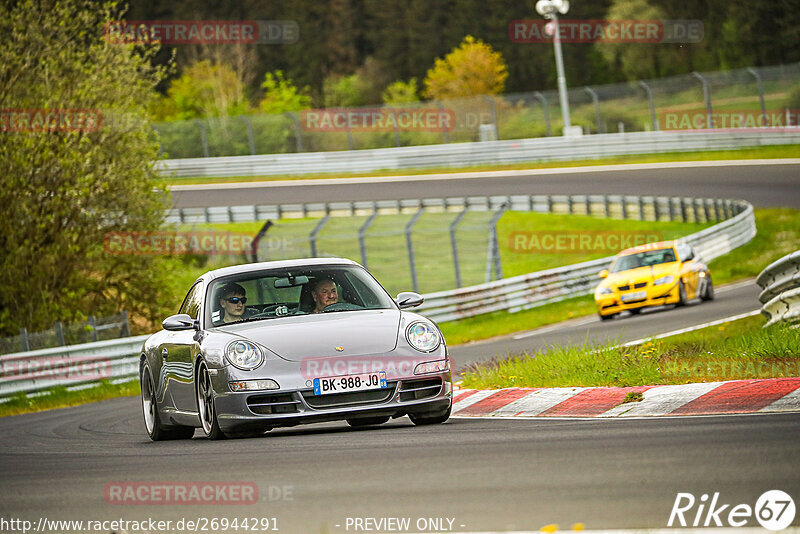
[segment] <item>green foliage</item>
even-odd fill
[[[143,113],[155,98],[155,86],[165,77],[165,69],[151,67],[154,48],[106,43],[102,38],[105,22],[118,18],[118,14],[87,0],[62,0],[55,2],[28,0],[0,6],[0,32],[10,38],[0,52],[0,109],[88,110],[102,116],[102,126],[74,130],[18,128],[0,135],[0,202],[5,213],[0,223],[0,270],[6,283],[0,284],[0,335],[16,334],[21,326],[40,331],[58,320],[69,322],[89,314],[108,315],[127,308],[135,327],[147,321],[160,320],[166,297],[175,294],[168,277],[174,261],[150,257],[110,255],[104,249],[104,239],[109,232],[150,231],[160,227],[169,198],[155,189],[159,173],[153,168],[159,150]]]
[[[154,119],[160,121],[232,116],[244,114],[248,108],[244,84],[236,72],[230,67],[224,64],[213,64],[206,59],[187,66],[181,77],[172,82],[167,92],[167,96],[162,98],[150,107]]]
[[[357,74],[353,75],[329,78],[325,80],[323,91],[324,106],[328,108],[333,107],[355,107],[365,105],[365,99],[361,88],[362,82]]]
[[[795,110],[800,110],[800,83],[791,89],[786,99],[785,103],[783,107],[786,109]]]
[[[676,72],[681,60],[676,53],[676,45],[660,43],[643,43],[635,42],[621,43],[599,42],[594,44],[609,64],[617,66],[630,80],[656,78]],[[607,14],[607,20],[663,20],[668,18],[663,9],[650,3],[646,0],[614,0]]]
[[[418,102],[419,100],[417,78],[413,77],[407,82],[400,80],[393,82],[386,88],[382,94],[382,99],[385,104],[400,104]]]
[[[311,98],[308,94],[309,88],[307,86],[300,90],[293,84],[292,80],[285,78],[282,70],[278,70],[273,73],[267,71],[264,82],[260,85],[265,92],[265,94],[259,105],[260,109],[266,113],[277,114],[288,112],[299,111],[311,108]]]
[[[498,94],[503,91],[508,72],[506,65],[500,53],[494,51],[491,46],[468,35],[461,44],[443,58],[437,58],[433,67],[428,71],[424,81],[425,87],[424,96],[436,100],[468,97],[478,95]]]

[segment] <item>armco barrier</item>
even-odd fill
[[[144,342],[149,335],[138,336],[31,351],[8,354],[0,356],[0,398],[19,392],[31,392],[46,389],[55,386],[75,386],[105,379],[109,380],[138,377],[139,356]]]
[[[779,322],[791,323],[800,322],[800,251],[796,251],[772,263],[761,272],[756,281],[763,289],[759,297],[762,307],[762,312],[769,320],[765,326],[769,326]]]
[[[710,221],[725,218],[722,222],[682,239],[694,247],[701,258],[709,261],[749,241],[756,233],[753,209],[749,203],[739,200],[695,199],[659,197],[609,196],[556,196],[518,195],[451,199],[437,199],[394,201],[383,203],[340,203],[270,207],[262,213],[255,207],[245,215],[307,216],[317,212],[347,215],[361,209],[403,210],[424,205],[430,208],[447,209],[464,208],[488,210],[507,204],[511,210],[586,214],[627,219]],[[454,290],[426,294],[424,303],[418,310],[431,319],[441,322],[502,310],[514,312],[590,293],[598,282],[597,273],[610,265],[610,257]],[[102,378],[120,379],[138,377],[139,354],[146,335],[130,338],[4,355],[0,356],[0,398],[22,391],[31,392],[49,388],[56,385],[75,385],[96,381]],[[229,208],[219,210],[203,211],[202,215],[232,213]],[[89,376],[98,369],[102,377]],[[184,212],[173,216],[188,217]]]
[[[537,161],[567,161],[577,159],[591,159],[611,156],[690,151],[721,150],[758,146],[800,143],[800,127],[688,132],[684,131],[670,131],[600,134],[577,137],[553,137],[401,147],[345,151],[179,159],[158,161],[155,165],[163,174],[178,177],[203,177],[288,175],[325,172],[330,173],[368,172],[386,169],[396,170],[431,167],[461,167],[484,164],[513,164]]]

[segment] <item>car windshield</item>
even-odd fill
[[[379,283],[364,269],[359,266],[322,266],[298,267],[267,270],[225,277],[215,280],[209,285],[206,302],[207,325],[212,326],[318,313],[382,309],[396,309],[396,304]]]
[[[617,258],[610,272],[619,272],[637,268],[677,261],[673,248],[666,248],[627,255]]]

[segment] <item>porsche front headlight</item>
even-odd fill
[[[659,278],[655,280],[653,284],[657,286],[658,285],[663,285],[671,283],[674,281],[674,276],[670,275],[668,275]]]
[[[410,324],[406,330],[406,338],[409,344],[414,348],[422,352],[431,352],[440,346],[441,338],[437,329],[432,324],[425,322],[419,321]]]
[[[235,367],[244,370],[253,370],[260,366],[264,361],[264,357],[258,346],[251,342],[242,340],[238,340],[230,343],[226,348],[225,353],[226,359]]]

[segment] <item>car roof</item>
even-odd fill
[[[663,241],[641,245],[624,250],[619,253],[618,252],[618,256],[624,256],[649,251],[670,248],[674,248],[677,243],[676,241]]]
[[[307,267],[326,265],[350,265],[361,266],[357,262],[344,258],[305,258],[301,259],[280,260],[243,264],[216,269],[202,274],[197,280],[203,280],[206,282],[222,277],[233,275],[272,269]]]

